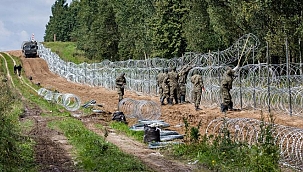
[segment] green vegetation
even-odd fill
[[[133,131],[129,129],[128,125],[125,124],[120,122],[112,122],[110,123],[110,127],[112,127],[112,128],[122,132],[126,134],[127,136],[132,137],[141,142],[143,142],[144,131]]]
[[[186,144],[176,145],[173,149],[169,150],[176,156],[182,158],[198,160],[204,166],[206,166],[210,169],[216,171],[228,172],[249,171],[281,171],[278,163],[279,157],[279,151],[278,147],[274,143],[274,139],[272,135],[273,123],[267,124],[263,123],[260,127],[261,132],[258,141],[253,145],[249,145],[244,142],[240,142],[234,139],[231,135],[229,130],[225,127],[222,130],[221,135],[211,136],[207,137],[205,134],[202,138],[197,134],[200,124],[196,127],[190,126],[186,119],[184,119],[185,124],[186,128],[186,136],[187,140],[191,140]]]
[[[33,155],[33,151],[32,147],[34,143],[31,139],[23,135],[21,131],[22,127],[18,124],[19,116],[23,111],[22,102],[21,104],[20,97],[16,89],[10,87],[6,77],[7,72],[5,69],[4,62],[2,58],[0,58],[1,65],[0,74],[0,122],[1,120],[0,135],[1,140],[0,143],[0,171],[34,171],[35,169]]]
[[[68,142],[73,146],[73,155],[78,163],[76,167],[83,171],[149,171],[146,166],[133,156],[123,153],[114,145],[107,142],[103,137],[96,134],[86,128],[81,122],[72,117],[69,112],[62,107],[52,102],[50,102],[37,95],[36,91],[28,87],[15,75],[13,75],[13,62],[8,56],[3,53],[1,53],[5,58],[8,64],[12,79],[16,88],[12,88],[8,81],[5,80],[6,73],[3,61],[1,57],[0,79],[1,77],[0,90],[0,118],[2,126],[0,129],[1,142],[0,143],[0,171],[27,171],[25,172],[37,171],[38,168],[34,161],[34,150],[35,142],[27,136],[22,135],[32,129],[34,125],[34,121],[29,120],[19,121],[19,117],[24,110],[23,103],[26,103],[27,106],[38,106],[43,110],[42,117],[47,118],[52,118],[52,120],[48,122],[48,127],[61,132],[68,138]],[[26,82],[38,91],[38,86],[32,83],[24,77]],[[20,94],[22,94],[22,103]]]
[[[74,42],[61,42],[57,41],[59,42],[44,42],[43,45],[48,48],[49,48],[54,52],[59,55],[61,59],[68,62],[72,62],[76,64],[79,64],[84,62],[89,63],[97,62],[98,61],[94,61],[87,59],[89,58],[85,58],[83,51],[77,49],[76,47],[76,43]]]
[[[58,127],[64,134],[68,139],[71,144],[75,147],[77,154],[77,159],[80,167],[88,171],[148,171],[146,167],[139,162],[140,161],[131,156],[123,153],[115,146],[107,142],[101,137],[86,128],[80,120],[70,118],[59,121],[53,121],[49,124],[53,127]]]
[[[274,63],[283,63],[286,61],[285,54],[285,41],[287,38],[292,62],[299,62],[301,49],[299,41],[302,39],[303,33],[302,14],[303,4],[298,0],[265,1],[247,0],[230,0],[226,1],[210,0],[191,1],[177,0],[131,0],[127,1],[99,0],[92,1],[86,0],[74,1],[69,4],[64,0],[57,0],[52,7],[52,14],[46,27],[44,42],[59,41],[65,42],[71,41],[76,43],[77,49],[83,51],[87,58],[95,60],[102,60],[107,59],[113,61],[132,59],[141,59],[157,57],[170,58],[179,57],[186,52],[193,52],[206,53],[210,51],[214,51],[223,50],[229,47],[240,37],[251,32],[260,39],[259,51],[255,60],[266,61],[265,51],[266,41],[269,45],[271,50],[269,55]]]

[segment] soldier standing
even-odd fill
[[[189,72],[193,67],[194,66],[190,66],[186,65],[183,69],[180,70],[179,75],[178,82],[179,86],[178,93],[178,98],[181,104],[184,103],[185,103],[186,87],[186,82],[187,76]]]
[[[202,91],[202,90],[204,91],[205,90],[203,82],[202,77],[199,73],[198,70],[195,70],[192,77],[191,76],[191,81],[193,85],[193,99],[195,107],[196,112],[198,110],[202,110],[199,107],[201,99]]]
[[[168,73],[169,87],[169,95],[170,93],[169,102],[167,102],[171,105],[173,104],[173,100],[175,100],[175,104],[178,104],[178,91],[177,93],[178,89],[178,74],[176,72],[176,67],[172,67]]]
[[[160,101],[162,105],[161,99],[162,101],[163,94],[163,90],[162,85],[164,78],[164,67],[161,72],[157,75],[156,79],[158,88],[159,88]]]
[[[116,86],[117,92],[119,96],[119,102],[123,99],[124,93],[124,88],[126,84],[126,82],[125,73],[122,73],[121,75],[116,78]]]
[[[169,102],[169,92],[170,94],[169,85],[168,74],[168,70],[166,67],[164,70],[163,76],[162,87],[163,91],[163,95],[161,99],[161,105],[164,105],[164,100],[167,99],[168,104]]]
[[[221,96],[222,100],[221,107],[221,112],[226,112],[228,109],[233,110],[233,105],[232,98],[230,92],[231,88],[232,90],[232,85],[234,78],[235,76],[236,78],[235,72],[236,71],[229,67],[227,67],[227,69],[223,76],[223,78],[221,82],[220,89]]]

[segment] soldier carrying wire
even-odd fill
[[[229,109],[230,110],[234,110],[233,107],[233,103],[232,98],[230,92],[230,91],[232,88],[232,84],[235,77],[237,77],[237,75],[235,75],[235,70],[229,67],[227,67],[227,69],[223,76],[223,78],[221,82],[220,89],[221,96],[222,100],[221,107],[221,112],[225,112]]]

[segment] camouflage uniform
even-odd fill
[[[202,78],[202,76],[198,74],[198,70],[194,71],[194,75],[191,77],[191,81],[193,85],[193,100],[195,105],[195,109],[198,110],[200,110],[199,106],[200,104],[202,92],[203,89],[204,91],[204,86]]]
[[[124,93],[124,87],[126,84],[126,82],[125,73],[122,73],[121,75],[116,78],[116,89],[119,96],[119,102],[123,99]]]
[[[178,82],[179,86],[178,93],[178,98],[180,102],[181,103],[185,103],[186,87],[186,82],[187,76],[189,72],[193,67],[191,66],[185,66],[185,68],[181,69],[181,70],[178,75],[179,75]]]
[[[221,107],[221,112],[224,112],[228,110],[228,109],[233,110],[233,105],[232,98],[230,92],[231,88],[232,90],[232,85],[234,78],[235,76],[236,78],[235,72],[234,70],[229,67],[228,67],[227,71],[224,73],[222,81],[221,80],[220,91],[222,100]]]
[[[164,69],[163,78],[162,87],[163,91],[163,95],[161,99],[161,105],[164,105],[164,101],[166,97],[167,101],[168,103],[169,101],[169,91],[170,93],[169,86],[168,73],[168,69]]]
[[[160,102],[162,100],[163,94],[163,90],[162,85],[164,78],[164,69],[157,75],[156,79],[157,83],[157,85],[159,88]]]
[[[177,96],[178,92],[177,93],[178,89],[178,74],[176,72],[176,67],[173,67],[168,73],[169,89],[169,95],[170,93],[169,102],[167,102],[171,105],[173,104],[173,100],[175,100],[175,104],[178,104],[178,94]]]

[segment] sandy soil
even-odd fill
[[[43,59],[37,58],[24,58],[21,51],[9,51],[8,53],[21,59],[24,72],[26,77],[32,77],[32,83],[40,83],[41,86],[48,89],[57,90],[63,93],[72,93],[80,97],[83,103],[93,99],[97,101],[98,104],[102,104],[105,111],[112,112],[116,110],[118,100],[118,96],[115,91],[106,89],[101,87],[93,87],[86,85],[73,83],[50,72],[46,63]],[[203,133],[208,123],[215,118],[225,116],[220,111],[219,107],[211,108],[204,106],[203,103],[199,106],[203,110],[195,111],[193,104],[189,103],[170,106],[167,105],[161,106],[161,115],[160,119],[170,124],[170,129],[177,131],[181,134],[185,134],[185,129],[183,123],[183,118],[186,117],[191,126],[196,126],[200,120],[202,121],[201,132]],[[194,171],[194,167],[162,157],[157,150],[148,149],[146,145],[137,142],[123,136],[118,135],[113,131],[106,137],[110,142],[114,143],[124,151],[138,157],[156,171],[178,171],[175,169],[180,169],[179,171]],[[303,118],[294,116],[290,116],[287,114],[282,114],[274,113],[275,123],[290,126],[301,128],[303,123]],[[226,115],[231,118],[251,118],[260,119],[260,110],[243,110],[241,111],[228,111]],[[124,97],[127,98],[146,100],[152,100],[159,103],[159,97],[149,96],[141,96],[127,90]],[[103,132],[96,129],[88,122],[87,127],[103,136]],[[137,122],[135,119],[127,119],[130,126]]]

